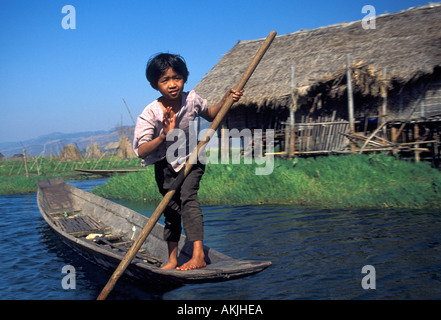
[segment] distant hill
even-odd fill
[[[103,130],[97,131],[90,131],[74,133],[66,133],[56,132],[24,141],[6,142],[0,144],[0,153],[5,157],[11,157],[17,154],[23,154],[22,145],[26,148],[26,152],[28,156],[48,156],[52,153],[54,155],[59,155],[65,145],[72,144],[76,146],[80,152],[84,154],[86,149],[90,144],[93,138],[93,143],[98,143],[104,151],[105,146],[109,143],[114,142],[119,142],[119,138],[121,135],[128,136],[131,141],[133,138],[134,126],[121,126],[108,131]],[[200,129],[203,130],[207,129],[211,123],[210,123],[203,119],[201,119]]]
[[[91,131],[75,133],[66,133],[56,132],[31,139],[26,141],[8,142],[0,143],[0,152],[5,157],[11,157],[15,154],[23,154],[22,145],[26,148],[27,155],[32,156],[44,155],[47,156],[51,154],[55,155],[59,155],[64,146],[68,144],[73,144],[82,152],[86,150],[87,146],[91,144],[92,138],[94,143],[98,143],[103,149],[109,142],[118,142],[121,134],[127,136],[132,140],[134,127],[118,127],[108,131]]]

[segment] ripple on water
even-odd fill
[[[441,212],[411,210],[333,210],[292,206],[263,205],[230,207],[222,206],[208,206],[203,208],[205,224],[205,244],[235,258],[269,260],[274,264],[264,271],[253,276],[233,281],[185,286],[162,295],[144,290],[123,282],[115,289],[114,298],[119,299],[286,299],[438,299],[441,295],[441,266],[439,258],[441,251]],[[0,261],[3,271],[0,275],[0,287],[1,299],[95,299],[110,276],[74,253],[59,240],[41,218],[34,195],[0,196],[0,233],[2,237],[0,244]],[[61,287],[62,267],[68,264],[75,266],[77,290],[65,290]],[[362,267],[369,264],[376,268],[376,290],[367,291],[361,287]],[[138,203],[132,206],[139,211],[143,206]],[[85,188],[93,187],[90,182],[84,182]],[[82,187],[82,182],[75,182],[78,187]]]

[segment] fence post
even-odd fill
[[[23,151],[24,161],[25,169],[27,180],[29,180],[29,174],[28,170],[27,161],[26,150],[22,144]]]

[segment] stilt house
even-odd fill
[[[306,122],[341,121],[354,121],[355,131],[362,131],[367,136],[382,124],[386,124],[382,130],[387,141],[407,141],[423,137],[430,140],[439,139],[441,119],[441,3],[431,3],[425,6],[405,10],[395,13],[375,16],[375,25],[366,26],[362,20],[323,27],[311,30],[304,30],[277,36],[246,86],[244,95],[239,104],[233,106],[224,123],[227,128],[274,129],[282,135],[291,114],[296,125],[297,149],[307,128],[300,126]],[[196,91],[212,105],[220,99],[227,89],[237,83],[264,39],[257,39],[238,42],[195,87]],[[402,136],[413,122],[422,125],[416,132],[411,131],[411,138]],[[348,91],[348,78],[351,84],[352,92]],[[345,144],[341,143],[333,149],[343,148]],[[348,132],[351,128],[347,125],[345,130],[336,130]],[[349,106],[352,102],[353,120]],[[369,119],[374,120],[375,126],[370,125]],[[322,149],[330,146],[321,145]]]

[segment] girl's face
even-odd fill
[[[183,76],[177,73],[170,67],[158,80],[158,89],[164,98],[168,100],[175,100],[181,97],[181,95],[184,89],[184,83]]]

